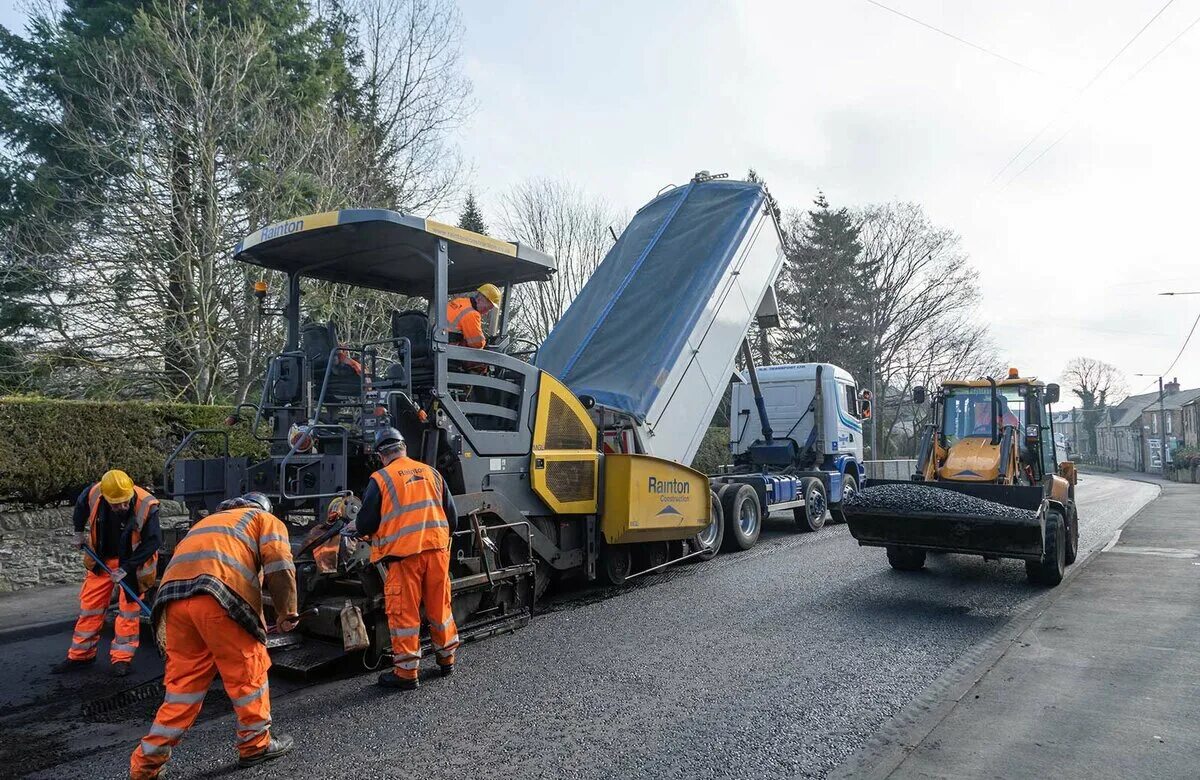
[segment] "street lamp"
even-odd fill
[[[1144,377],[1157,377],[1159,389],[1160,423],[1160,468],[1163,477],[1166,478],[1167,449],[1166,442],[1167,429],[1165,413],[1163,376],[1154,374],[1137,373],[1135,376]]]
[[[1157,295],[1164,296],[1189,295],[1196,295],[1200,294],[1200,291],[1171,291],[1167,292],[1162,292]]]

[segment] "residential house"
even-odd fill
[[[1200,448],[1200,399],[1193,399],[1183,404],[1181,411],[1181,426],[1184,446],[1191,448]]]
[[[1173,450],[1183,443],[1185,431],[1185,407],[1200,399],[1200,389],[1181,390],[1177,379],[1164,384],[1161,402],[1158,391],[1131,396],[1118,405],[1109,408],[1097,427],[1097,447],[1099,456],[1127,469],[1146,472],[1161,472],[1163,442],[1165,438],[1168,464]]]

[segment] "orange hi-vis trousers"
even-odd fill
[[[104,621],[104,616],[110,602],[113,588],[119,587],[108,574],[94,572],[88,569],[80,593],[80,610],[68,656],[72,660],[81,661],[96,658],[99,637]],[[141,608],[125,593],[124,589],[120,589],[118,614],[114,624],[114,638],[110,647],[110,662],[131,662],[139,645]],[[114,558],[104,561],[109,570],[118,568],[119,562]]]
[[[242,757],[265,751],[269,743],[271,722],[268,680],[270,661],[266,647],[231,618],[214,598],[202,594],[166,604],[164,617],[166,654],[164,683],[165,696],[149,732],[134,751],[130,761],[130,777],[136,780],[155,778],[184,734],[197,718],[209,687],[218,671],[237,716],[237,750]]]
[[[395,674],[404,679],[418,679],[421,654],[420,634],[422,602],[429,622],[431,638],[439,666],[454,666],[455,652],[460,642],[451,607],[451,586],[449,574],[449,551],[445,549],[432,549],[389,562],[384,586],[385,606],[390,630]]]

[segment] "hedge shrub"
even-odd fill
[[[164,460],[190,430],[202,428],[226,428],[225,421],[232,409],[226,407],[160,403],[67,401],[29,397],[0,397],[0,496],[1,500],[43,505],[75,498],[81,490],[110,468],[126,470],[137,484],[160,492]],[[231,454],[264,457],[266,452],[264,445],[249,436],[247,423],[229,429]],[[205,437],[189,450],[198,454],[218,455],[224,447],[219,437]]]
[[[708,474],[714,474],[720,466],[731,463],[729,431],[728,426],[713,426],[708,429],[696,454],[691,465],[693,469]]]

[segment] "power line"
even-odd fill
[[[1155,13],[1131,39],[1125,43],[1087,83],[1076,95],[1072,105],[1077,105],[1080,99],[1107,71],[1116,61],[1174,1],[1169,0]],[[1061,111],[1055,118],[1041,128],[990,180],[989,185],[993,183],[1014,163],[1051,127],[1063,116]],[[1029,167],[1025,167],[1004,186],[1010,183]],[[1063,133],[1051,146],[1057,145],[1067,133]],[[1045,154],[1045,150],[1037,158]]]
[[[1040,76],[1046,77],[1044,73],[1006,56],[923,21],[874,0],[865,0],[870,4],[961,43],[995,58]]]
[[[1198,314],[1192,325],[1188,335],[1179,351],[1170,365],[1160,376],[1168,376],[1175,366],[1186,348],[1196,330],[1198,324],[1200,324],[1200,314]]]
[[[1162,54],[1200,22],[1200,18],[1197,18],[1141,66],[1127,79],[1126,83],[1132,81]],[[1009,185],[1052,150],[1075,128],[1074,124],[1069,127],[1048,146],[1005,183],[1005,188]]]

